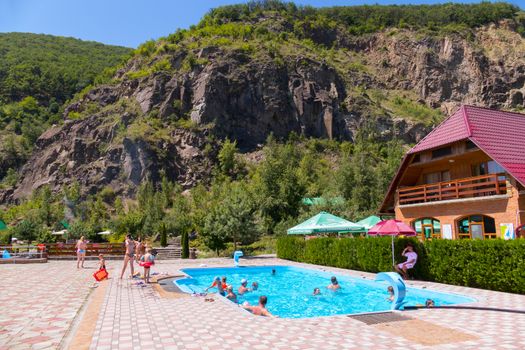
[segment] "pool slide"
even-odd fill
[[[397,310],[401,308],[406,302],[403,301],[406,295],[406,287],[401,276],[395,272],[381,272],[376,275],[376,281],[385,281],[389,283],[394,289],[394,299],[392,303],[392,310]]]

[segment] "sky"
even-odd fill
[[[131,47],[136,47],[141,43],[151,39],[156,39],[174,32],[179,28],[186,28],[195,23],[211,8],[227,4],[246,2],[242,0],[0,0],[0,32],[25,32],[51,34],[101,42],[103,43]],[[333,0],[295,0],[296,4],[316,6],[324,6],[372,4],[428,4],[444,2],[449,0]],[[524,9],[525,9],[525,0],[506,0]],[[461,0],[456,2],[480,2],[469,0]]]

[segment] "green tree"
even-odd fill
[[[188,259],[189,257],[189,236],[188,232],[184,231],[182,234],[181,239],[182,250],[181,255],[183,259]]]
[[[234,249],[237,249],[237,243],[247,244],[253,242],[258,236],[258,231],[255,222],[255,203],[252,195],[244,182],[224,183],[222,198],[216,202],[211,211],[206,217],[203,234],[207,245],[210,249],[217,250],[217,246],[223,247],[226,242],[234,242]]]
[[[235,155],[237,152],[237,145],[236,141],[232,142],[227,138],[223,143],[218,155],[219,162],[220,168],[222,174],[230,176],[234,173],[236,166],[236,162]]]
[[[159,228],[160,234],[160,244],[162,247],[166,247],[168,245],[167,242],[167,228],[165,223],[162,223]]]
[[[273,229],[276,224],[287,217],[294,217],[298,215],[302,199],[305,193],[304,183],[302,184],[297,173],[297,169],[300,157],[297,147],[290,143],[283,145],[278,145],[273,138],[270,137],[264,149],[265,159],[257,168],[255,172],[253,185],[257,194],[257,201],[268,233],[273,233]]]

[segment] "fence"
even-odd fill
[[[118,255],[123,256],[125,253],[125,247],[124,243],[88,243],[86,250],[86,256],[96,256],[102,254],[109,256],[113,256]],[[75,244],[53,243],[51,244],[45,244],[45,246],[48,257],[63,256],[77,256],[77,250]]]

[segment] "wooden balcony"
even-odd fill
[[[431,184],[406,187],[402,187],[397,190],[399,201],[399,205],[415,204],[439,201],[469,198],[502,195],[507,193],[507,183],[504,173],[499,173],[466,178]]]

